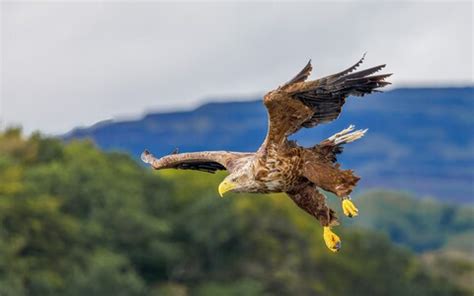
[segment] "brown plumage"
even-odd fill
[[[288,140],[288,136],[303,128],[308,128],[335,120],[339,115],[348,96],[363,96],[391,83],[384,80],[392,74],[372,75],[382,69],[385,65],[376,66],[362,71],[354,72],[363,62],[364,56],[356,64],[341,72],[312,81],[307,81],[312,69],[310,62],[290,81],[265,95],[263,101],[268,111],[269,123],[267,135],[261,147],[254,153],[245,153],[221,151],[188,153],[174,153],[158,159],[145,150],[141,157],[143,161],[150,164],[155,169],[173,168],[198,170],[213,173],[218,170],[228,170],[230,174],[224,180],[218,188],[221,195],[227,191],[260,193],[285,192],[301,208],[319,220],[325,228],[324,238],[330,250],[337,251],[340,246],[340,239],[328,227],[338,224],[335,212],[326,205],[325,198],[318,188],[331,192],[342,199],[344,212],[348,216],[357,216],[357,210],[348,197],[359,180],[352,170],[342,170],[336,162],[336,155],[342,152],[342,145],[357,140],[365,134],[366,130],[353,131],[353,125],[312,147],[304,148]]]

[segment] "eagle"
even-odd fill
[[[341,247],[341,239],[332,231],[332,227],[339,224],[334,210],[328,207],[325,196],[319,189],[332,193],[340,198],[344,215],[351,217],[358,216],[358,210],[349,196],[360,179],[352,170],[343,170],[337,162],[337,155],[343,151],[343,145],[354,141],[363,137],[367,130],[355,130],[353,125],[311,147],[303,147],[287,138],[302,128],[310,128],[335,120],[339,115],[346,100],[350,96],[360,97],[375,92],[380,92],[379,88],[391,84],[385,79],[393,74],[374,74],[384,68],[385,64],[358,71],[365,58],[365,54],[358,62],[343,71],[315,80],[308,80],[312,70],[311,59],[295,77],[264,96],[263,101],[268,113],[268,128],[266,136],[259,149],[255,153],[224,151],[209,151],[186,153],[179,153],[175,151],[171,154],[157,159],[146,149],[140,158],[155,169],[173,169],[196,170],[211,173],[226,169],[229,173],[219,185],[218,192],[221,197],[227,192],[270,193],[284,192],[302,209],[317,219],[323,228],[323,240],[330,251],[337,252]]]

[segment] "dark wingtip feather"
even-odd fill
[[[308,62],[300,72],[293,78],[282,86],[283,87],[285,87],[294,83],[301,82],[305,81],[309,76],[310,75],[312,70],[311,59]]]
[[[380,65],[363,70],[346,75],[338,79],[338,81],[341,80],[347,80],[361,78],[366,77],[379,71],[385,67],[387,65],[383,64],[381,65]]]
[[[362,77],[363,78],[374,80],[374,79],[378,80],[382,80],[391,76],[393,74],[391,73],[387,74],[384,74],[368,76]]]
[[[367,52],[365,52],[361,58],[355,64],[348,68],[338,73],[332,75],[327,78],[332,79],[336,79],[342,77],[343,77],[348,74],[351,73],[359,67],[363,62],[366,56]]]

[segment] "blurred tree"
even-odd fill
[[[393,245],[387,237],[367,230],[345,227],[337,228],[344,244],[341,252],[334,254],[328,252],[321,239],[321,228],[313,218],[299,210],[289,199],[282,195],[239,195],[221,199],[217,197],[216,188],[223,174],[208,175],[178,171],[152,172],[144,169],[125,154],[100,152],[90,141],[74,141],[67,144],[36,134],[24,140],[19,129],[11,129],[0,134],[0,295],[273,295],[468,295],[469,286],[442,271],[442,260],[422,261],[408,250]],[[455,207],[442,206],[428,202],[421,205],[428,211],[420,214],[414,207],[412,198],[397,198],[393,193],[377,193],[377,201],[362,196],[358,202],[364,213],[359,219],[362,226],[383,229],[396,241],[419,250],[430,248],[453,246],[458,250],[465,249],[470,236],[466,230],[473,228],[470,213]],[[450,268],[457,271],[470,269],[473,265],[461,266],[458,261],[449,261]],[[441,235],[435,232],[440,229],[444,230]]]
[[[107,295],[122,296],[145,295],[145,284],[138,274],[132,268],[126,257],[103,250],[99,250],[90,256],[84,270],[74,270],[69,279],[65,291],[65,295],[76,296],[88,295],[91,296],[100,296]]]
[[[405,245],[418,252],[440,249],[450,243],[456,244],[452,239],[464,234],[469,234],[471,243],[469,245],[472,251],[474,247],[474,236],[472,232],[474,228],[474,209],[471,205],[463,207],[443,204],[432,199],[415,199],[406,194],[396,192],[378,191],[374,191],[366,194],[357,199],[357,204],[371,215],[362,215],[351,222],[355,225],[387,233],[394,242]]]

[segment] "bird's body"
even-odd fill
[[[249,182],[238,189],[238,192],[265,193],[285,192],[292,187],[298,177],[298,173],[301,169],[303,160],[299,157],[301,152],[300,147],[291,147],[288,144],[288,147],[271,147],[265,151],[259,151],[245,164],[236,170],[240,170],[250,176]]]
[[[301,147],[296,142],[288,140],[288,136],[296,132],[303,127],[308,128],[331,121],[337,118],[348,95],[362,96],[388,84],[383,80],[391,74],[369,76],[382,69],[384,65],[357,72],[352,72],[362,63],[363,58],[353,66],[339,73],[313,81],[306,81],[312,69],[310,62],[289,82],[266,94],[263,101],[269,113],[269,126],[266,138],[256,153],[246,153],[222,151],[173,154],[157,159],[146,150],[142,155],[142,160],[150,164],[156,169],[172,168],[181,169],[191,169],[209,172],[227,169],[230,173],[219,186],[219,192],[222,196],[227,191],[239,192],[266,193],[285,192],[301,208],[318,219],[324,227],[324,239],[330,250],[337,251],[341,245],[339,239],[329,228],[338,224],[335,212],[326,205],[325,198],[318,188],[331,192],[342,199],[344,213],[350,217],[357,215],[358,211],[350,200],[349,196],[359,179],[351,170],[342,170],[336,162],[336,155],[342,152],[342,146],[360,138],[365,134],[366,130],[354,131],[353,125],[312,147]]]

